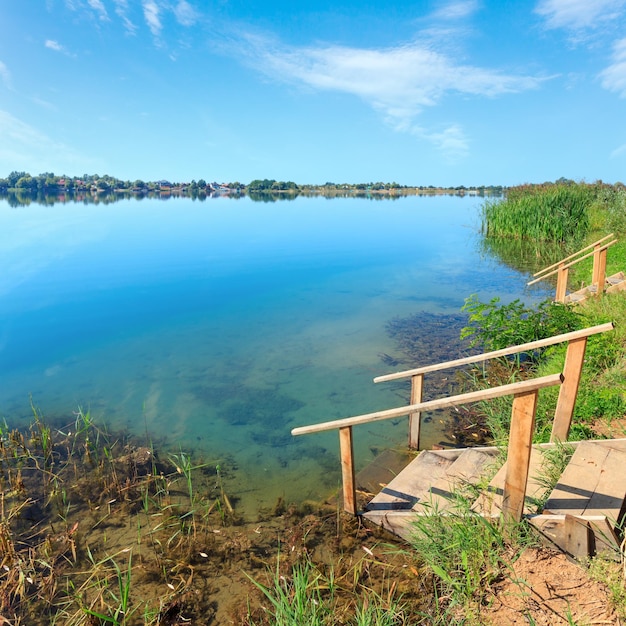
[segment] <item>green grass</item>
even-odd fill
[[[487,238],[508,238],[532,241],[545,241],[563,243],[573,243],[581,240],[586,234],[589,224],[589,212],[598,192],[597,186],[582,184],[563,184],[527,185],[509,189],[504,199],[486,201],[482,209],[483,232]]]

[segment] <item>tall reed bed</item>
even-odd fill
[[[504,199],[486,201],[482,208],[482,226],[484,234],[488,237],[518,239],[561,243],[570,242],[579,242],[585,235],[589,226],[589,210],[597,194],[596,185],[580,184],[560,184],[526,185],[510,188]]]

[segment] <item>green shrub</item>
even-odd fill
[[[500,299],[496,297],[485,303],[480,302],[475,294],[466,299],[462,310],[469,314],[468,325],[461,330],[461,339],[470,338],[470,345],[489,351],[502,349],[507,347],[538,340],[579,329],[584,326],[581,317],[571,306],[552,302],[548,300],[542,302],[535,308],[524,305],[519,299],[507,304],[500,304]],[[539,358],[539,352],[526,355],[530,360],[535,361]]]

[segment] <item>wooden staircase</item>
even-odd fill
[[[569,303],[573,304],[583,302],[588,298],[598,295],[598,289],[596,284],[592,284],[579,290],[566,294],[564,298],[564,303],[568,304]],[[604,293],[612,293],[626,289],[626,275],[621,271],[605,278],[605,284]]]
[[[541,444],[532,447],[524,505],[524,515],[545,539],[573,557],[592,556],[601,552],[618,555],[626,506],[626,438],[556,444]],[[435,451],[423,451],[377,494],[366,506],[362,516],[369,521],[406,540],[410,539],[413,521],[420,515],[452,515],[460,511],[455,493],[469,493],[468,486],[473,485],[476,496],[471,507],[475,514],[491,518],[500,517],[507,469],[499,460],[501,456],[498,448],[484,447]],[[557,483],[549,495],[543,480],[548,452],[558,446],[572,448],[573,455]],[[462,512],[467,514],[467,503]]]
[[[547,267],[533,275],[533,280],[527,283],[528,287],[556,274],[557,278],[555,301],[560,303],[573,304],[584,302],[587,298],[600,296],[604,293],[609,293],[626,290],[626,275],[621,271],[607,277],[606,273],[608,248],[618,242],[611,233],[610,234],[554,264]],[[592,255],[593,257],[593,265],[592,276],[590,284],[570,293],[567,292],[569,268]]]
[[[619,554],[626,495],[626,439],[565,443],[568,437],[581,377],[587,341],[592,336],[612,330],[614,325],[607,323],[499,350],[377,377],[374,382],[411,379],[410,404],[393,408],[291,429],[294,436],[337,430],[339,435],[343,507],[346,512],[366,519],[405,539],[410,539],[413,521],[420,515],[478,515],[490,518],[502,518],[505,525],[527,517],[546,539],[574,557],[587,556],[606,550]],[[389,463],[390,456],[373,464],[381,469],[388,465],[385,479],[372,480],[371,467],[366,481],[363,472],[355,476],[353,429],[361,425],[409,416],[409,448],[419,449],[421,412],[491,400],[512,395],[508,448],[504,456],[494,447],[423,451],[402,469]],[[568,343],[561,373],[423,402],[424,375],[449,369],[545,348],[560,343]],[[539,391],[556,385],[559,389],[549,444],[532,445]],[[553,492],[548,495],[542,485],[547,449],[568,445],[575,449]],[[371,493],[377,492],[383,482],[383,490],[371,499],[363,512],[357,506],[357,484]],[[455,493],[474,485],[472,506],[460,506]],[[537,503],[545,501],[542,509],[537,512]]]

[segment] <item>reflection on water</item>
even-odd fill
[[[292,438],[292,427],[403,405],[408,400],[408,388],[398,385],[373,385],[372,378],[402,365],[407,357],[387,330],[394,319],[429,314],[428,335],[447,314],[455,321],[465,297],[476,292],[481,299],[530,297],[523,289],[528,276],[481,253],[476,229],[477,198],[410,196],[388,202],[300,197],[293,201],[257,205],[250,200],[211,199],[201,203],[187,199],[124,201],[106,205],[63,204],[49,207],[33,204],[18,211],[0,202],[0,415],[11,424],[30,419],[29,396],[48,418],[59,424],[71,423],[76,407],[87,408],[110,428],[193,453],[199,459],[231,468],[229,488],[245,513],[274,504],[279,496],[288,501],[323,498],[340,483],[337,433]],[[406,419],[355,428],[355,453],[361,467],[379,450],[406,440]],[[456,329],[448,325],[436,334],[447,359],[460,354]],[[425,446],[440,441],[443,429],[433,420],[424,431]],[[435,341],[426,342],[428,350],[418,357],[431,362],[441,361]]]

